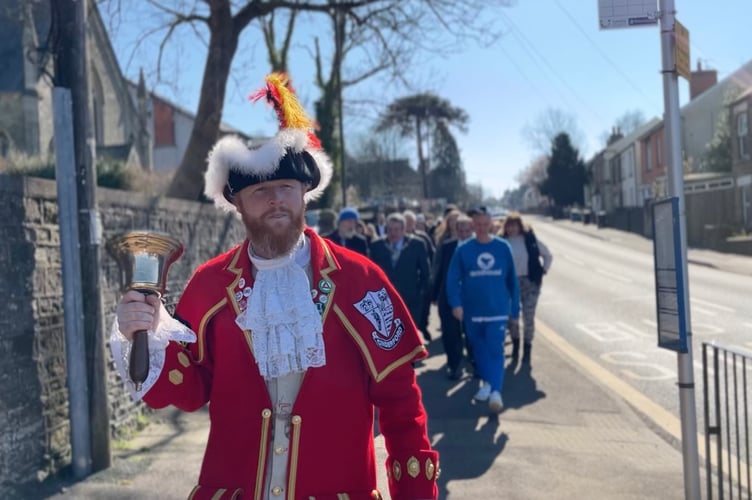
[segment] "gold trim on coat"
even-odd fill
[[[226,269],[235,275],[235,279],[225,288],[237,318],[241,311],[236,299],[234,290],[242,277],[243,269],[236,267],[239,259],[243,251],[247,251],[247,244],[244,242],[238,249]],[[251,334],[250,330],[242,330],[251,353],[253,354],[253,346]]]
[[[290,465],[288,473],[288,481],[287,496],[288,500],[295,500],[295,489],[298,461],[299,447],[302,418],[298,415],[293,415],[291,419],[292,427],[290,453]]]
[[[413,359],[415,355],[425,350],[423,345],[418,346],[409,353],[401,357],[390,364],[380,372],[377,371],[369,350],[364,341],[338,305],[334,305],[334,310],[341,321],[343,325],[353,338],[360,348],[367,362],[368,366],[375,381],[379,382],[396,369]]]
[[[206,325],[209,321],[216,313],[220,309],[226,305],[228,299],[224,298],[208,310],[201,319],[197,333],[198,349],[198,361],[199,363],[203,362],[205,352],[204,354],[205,337],[204,339]]]
[[[256,481],[256,487],[254,495],[254,500],[261,500],[264,481],[265,464],[267,456],[268,439],[272,413],[271,409],[265,408],[262,412],[261,434],[258,461]]]

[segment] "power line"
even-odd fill
[[[580,95],[569,83],[566,79],[562,77],[537,48],[524,34],[508,15],[502,12],[502,16],[512,27],[512,31],[521,43],[520,45],[534,63],[544,73],[546,72],[536,60],[536,57],[542,61],[551,73],[564,85],[580,104],[592,114],[596,118],[601,122],[607,121],[584,99]],[[564,101],[569,102],[563,94],[559,92]],[[526,45],[534,52],[532,54]],[[576,109],[575,107],[570,105],[571,108]]]
[[[587,33],[565,7],[561,4],[559,0],[553,0],[556,4],[569,20],[607,62],[624,80],[634,90],[641,95],[652,104],[656,105],[652,98],[644,92],[630,79],[628,75],[621,70],[616,64]]]
[[[518,63],[512,58],[508,51],[504,49],[503,45],[500,44],[499,47],[502,52],[520,74],[524,78],[535,93],[538,94],[539,98],[549,104],[549,106],[554,107],[553,103],[543,94],[522,69]]]

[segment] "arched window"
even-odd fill
[[[8,135],[5,131],[0,131],[0,157],[5,158],[9,156],[10,152],[11,143],[10,139]]]

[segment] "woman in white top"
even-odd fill
[[[519,213],[513,212],[506,217],[501,236],[507,240],[511,247],[515,265],[515,269],[519,278],[522,316],[524,324],[524,350],[522,360],[523,366],[530,366],[532,345],[535,329],[535,312],[541,289],[543,275],[547,272],[551,265],[553,256],[549,250],[535,235],[530,227],[525,227]],[[519,321],[509,321],[510,335],[513,343],[512,360],[512,366],[516,366],[519,359],[520,349],[520,342]]]

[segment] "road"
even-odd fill
[[[576,230],[576,225],[536,219],[532,221],[537,235],[550,249],[554,256],[553,267],[545,278],[537,317],[574,347],[678,418],[677,357],[674,352],[657,347],[655,286],[651,240],[627,233],[605,239]],[[690,263],[689,279],[698,419],[698,430],[702,431],[702,342],[716,340],[723,343],[748,349],[752,348],[752,310],[749,301],[752,296],[752,278]]]

